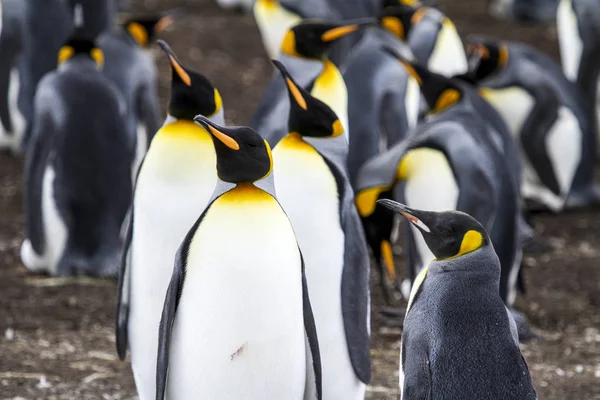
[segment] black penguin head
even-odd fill
[[[165,16],[161,16],[142,18],[138,18],[127,20],[123,25],[123,27],[129,34],[141,47],[146,48],[152,43],[157,33],[161,32],[174,22],[172,15],[167,15]]]
[[[442,75],[429,71],[427,68],[405,59],[394,49],[385,45],[383,48],[386,52],[399,60],[407,71],[417,82],[426,101],[431,112],[438,113],[458,103],[462,97],[462,89],[451,79]]]
[[[88,57],[96,62],[97,66],[101,69],[104,64],[104,55],[102,50],[97,47],[94,40],[86,37],[82,30],[78,28],[76,28],[59,51],[58,56],[58,66],[75,57],[83,56],[84,57]]]
[[[168,113],[176,119],[193,120],[196,115],[213,116],[221,110],[222,106],[222,100],[218,91],[205,76],[192,70],[185,68],[165,41],[159,39],[157,43],[162,48],[169,58],[172,70],[171,91],[171,96],[168,108]]]
[[[203,116],[199,115],[194,120],[205,128],[212,135],[217,159],[217,173],[220,179],[226,182],[238,184],[245,183],[251,183],[266,177],[272,172],[273,161],[270,146],[258,133],[248,127],[222,127],[215,124]]]
[[[283,64],[276,60],[271,60],[281,73],[286,85],[289,94],[290,104],[290,110],[288,122],[288,129],[290,133],[296,133],[302,136],[323,138],[340,136],[344,131],[343,126],[335,113],[324,103],[314,97],[294,81]]]
[[[503,70],[507,66],[509,58],[509,51],[507,46],[503,43],[492,39],[488,39],[483,37],[472,36],[467,38],[468,42],[467,51],[469,67],[469,75],[474,81],[479,82]]]
[[[420,231],[427,245],[437,260],[444,260],[456,258],[477,250],[489,244],[489,238],[485,229],[476,219],[465,213],[456,211],[434,212],[411,209],[404,205],[388,199],[376,201],[387,208],[403,216]]]
[[[382,4],[382,8],[392,7],[400,5],[406,5],[414,7],[419,7],[422,3],[418,0],[383,0]]]
[[[428,11],[428,7],[421,7],[408,4],[410,2],[398,2],[393,6],[387,7],[380,13],[379,20],[380,25],[389,31],[401,40],[406,41],[413,26],[415,26],[423,17]]]
[[[368,18],[340,23],[316,20],[307,20],[300,23],[288,30],[282,42],[281,47],[282,53],[291,56],[316,59],[322,59],[332,43],[358,30],[363,26],[376,24],[376,20]]]

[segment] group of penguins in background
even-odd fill
[[[398,320],[404,316],[399,372],[402,399],[537,399],[518,341],[533,337],[524,316],[512,308],[518,288],[524,288],[521,269],[523,247],[538,240],[524,215],[532,209],[564,210],[598,205],[600,195],[594,184],[597,135],[597,84],[600,72],[600,2],[593,0],[561,0],[557,13],[563,70],[547,56],[526,44],[470,35],[466,50],[451,20],[436,9],[411,0],[384,0],[372,14],[359,6],[372,0],[324,1],[256,0],[252,10],[275,71],[248,126],[225,126],[223,100],[213,84],[199,72],[183,64],[165,41],[157,40],[172,68],[168,114],[161,126],[156,67],[148,50],[157,34],[176,21],[181,9],[150,17],[118,18],[116,0],[2,0],[0,41],[1,145],[25,156],[25,197],[26,235],[20,254],[26,268],[54,276],[78,275],[119,276],[116,344],[121,360],[129,350],[139,399],[363,399],[371,374],[370,344],[371,290],[369,247],[372,252],[386,304],[392,304],[401,296],[409,301],[405,311],[392,310]],[[401,283],[393,255],[400,228],[404,229],[406,270]]]

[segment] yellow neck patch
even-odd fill
[[[422,7],[418,9],[417,9],[411,18],[411,25],[415,25],[420,22],[427,13],[430,10],[426,7]]]
[[[136,22],[131,22],[127,25],[127,29],[130,34],[141,47],[147,47],[149,40],[149,36],[145,28],[140,24]]]
[[[445,89],[442,93],[438,98],[432,112],[438,113],[455,104],[460,100],[461,96],[459,91],[455,89]]]
[[[358,211],[361,217],[367,217],[373,214],[376,206],[376,202],[380,194],[385,191],[389,189],[389,187],[383,186],[378,186],[370,188],[358,192],[355,198],[355,202]]]
[[[461,246],[458,253],[454,256],[438,261],[449,260],[454,259],[474,251],[482,247],[483,243],[483,237],[481,233],[477,231],[473,230],[468,230],[465,234],[461,243]]]
[[[273,157],[270,145],[269,144],[265,139],[264,141],[269,158],[270,166],[269,171],[262,177],[259,179],[263,179],[265,178],[271,174],[273,170],[274,160],[273,162]]]
[[[213,114],[211,115],[214,115],[220,111],[222,107],[222,99],[220,94],[218,90],[215,87],[214,92],[215,110]]]
[[[391,16],[387,16],[382,18],[381,25],[390,32],[402,40],[406,40],[405,31],[404,27],[401,20],[395,17]]]
[[[509,56],[509,52],[508,48],[505,44],[501,44],[499,48],[499,56],[498,65],[503,68],[508,64]]]
[[[70,46],[63,46],[60,50],[58,56],[58,63],[59,65],[65,62],[74,56],[75,52],[75,50]]]
[[[104,54],[102,50],[98,48],[93,48],[95,49],[92,49],[90,54],[95,61],[98,67],[102,68],[104,65]]]
[[[287,55],[297,57],[303,57],[297,53],[296,48],[296,43],[294,30],[289,29],[285,35],[281,45],[281,52]]]
[[[340,120],[338,118],[332,125],[332,137],[337,137],[343,134],[344,132],[344,128]]]

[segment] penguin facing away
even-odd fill
[[[21,249],[21,259],[27,268],[34,271],[45,271],[54,276],[65,276],[73,274],[86,274],[100,276],[113,276],[117,273],[120,248],[119,231],[131,199],[131,182],[129,178],[134,149],[129,145],[124,122],[125,105],[115,86],[105,78],[99,69],[103,62],[103,52],[77,29],[58,53],[59,66],[57,70],[46,75],[40,83],[36,94],[31,151],[27,153],[25,172],[26,191],[25,200],[27,235]]]
[[[26,121],[18,103],[21,86],[21,73],[19,66],[23,43],[23,32],[25,9],[25,3],[21,0],[3,0],[0,4],[0,91],[2,95],[0,99],[0,150],[8,149],[15,153],[19,152],[26,125]]]
[[[281,55],[280,59],[288,68],[300,86],[310,91],[311,95],[327,104],[339,117],[344,127],[345,132],[349,132],[347,119],[348,107],[347,89],[342,75],[336,66],[326,55],[332,44],[336,41],[357,31],[361,28],[374,23],[375,19],[361,19],[342,23],[313,20],[307,20],[291,28],[286,34],[281,44]],[[258,131],[273,147],[286,133],[286,117],[289,113],[289,103],[283,100],[287,95],[285,86],[277,76],[278,81],[272,80],[261,100],[255,113],[251,119],[249,125]]]
[[[371,377],[370,344],[370,286],[368,249],[359,217],[354,204],[354,195],[348,179],[346,163],[348,145],[342,136],[344,132],[340,121],[330,108],[296,84],[283,65],[277,61],[272,61],[280,71],[288,88],[291,106],[288,124],[289,133],[274,147],[273,154],[277,198],[290,219],[303,255],[310,296],[318,329],[323,379],[323,397],[333,399],[364,399],[366,386]]]
[[[162,31],[173,22],[172,12],[168,12],[161,15],[153,17],[129,19],[113,29],[104,33],[99,37],[98,42],[106,57],[106,67],[102,72],[118,86],[127,103],[128,127],[136,141],[136,160],[133,167],[132,176],[134,180],[142,158],[153,136],[161,125],[160,109],[157,91],[157,69],[150,48],[156,34]]]
[[[291,223],[274,195],[272,155],[268,143],[254,131],[245,127],[223,128],[200,116],[196,119],[213,135],[217,160],[218,182],[210,204],[188,233],[177,253],[171,281],[166,296],[160,326],[157,373],[157,400],[167,398],[189,398],[200,394],[207,398],[240,398],[321,399],[321,368],[317,335],[311,308],[302,257]]]
[[[467,72],[468,68],[466,56],[462,41],[452,21],[438,10],[433,8],[401,4],[397,6],[384,8],[379,17],[381,25],[401,40],[406,42],[412,51],[417,62],[432,71],[447,76],[451,76]]]
[[[405,317],[401,346],[399,381],[402,399],[481,399],[488,398],[513,400],[538,399],[527,364],[520,350],[515,323],[510,313],[498,295],[500,264],[491,241],[483,225],[467,214],[455,211],[433,212],[418,210],[390,200],[378,200],[381,205],[405,217],[422,235],[435,258],[419,275],[412,290]]]
[[[187,232],[209,203],[217,181],[215,150],[209,133],[193,122],[194,115],[202,114],[222,124],[223,118],[222,102],[218,91],[204,76],[183,66],[165,41],[157,41],[169,59],[172,69],[171,92],[167,118],[152,140],[138,173],[119,275],[119,292],[116,329],[117,352],[122,361],[125,357],[128,344],[130,349],[133,374],[140,399],[154,399],[156,383],[156,350],[158,346],[158,330],[164,298],[172,272],[173,257]]]
[[[591,108],[587,107],[575,84],[569,81],[555,63],[545,55],[525,44],[510,42],[502,42],[482,36],[471,36],[469,40],[471,47],[471,78],[481,86],[481,93],[503,116],[512,134],[520,143],[522,151],[523,173],[522,196],[533,203],[533,207],[542,207],[557,212],[567,208],[578,207],[597,203],[599,197],[593,181],[594,175],[596,139]]]

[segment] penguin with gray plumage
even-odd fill
[[[129,346],[131,357],[131,365],[138,395],[141,400],[156,399],[156,350],[158,346],[158,331],[164,298],[172,272],[173,257],[186,234],[197,218],[205,209],[211,199],[217,181],[215,149],[210,133],[194,122],[193,118],[199,114],[211,118],[215,123],[224,124],[221,95],[206,77],[184,66],[166,42],[159,39],[158,43],[169,59],[172,71],[170,100],[168,106],[168,115],[163,125],[154,136],[137,176],[119,274],[116,343],[119,359],[124,360]]]
[[[522,196],[530,203],[530,208],[543,208],[558,212],[566,208],[581,207],[598,203],[599,193],[594,184],[594,168],[596,164],[596,138],[592,112],[574,83],[568,80],[554,61],[536,49],[521,43],[499,41],[485,36],[472,36],[468,38],[470,45],[470,78],[480,85],[480,92],[503,116],[513,136],[521,144],[523,168]]]
[[[277,198],[290,219],[303,255],[308,286],[318,332],[322,363],[323,397],[331,399],[364,399],[366,386],[371,377],[370,344],[370,289],[368,249],[361,224],[354,202],[354,193],[348,180],[347,165],[348,142],[343,138],[344,132],[341,122],[327,105],[313,97],[295,82],[281,63],[273,59],[287,85],[290,99],[289,132],[273,149],[273,157]]]
[[[542,23],[546,23],[553,22],[556,16],[556,12],[559,0],[487,0],[488,5],[487,8],[490,15],[498,19],[509,19],[523,21]]]
[[[201,394],[204,398],[295,399],[321,399],[321,367],[316,327],[312,312],[302,256],[290,221],[275,197],[272,156],[269,144],[252,129],[245,127],[223,128],[200,116],[196,120],[212,134],[216,152],[218,181],[211,202],[189,231],[178,250],[171,280],[166,296],[160,325],[157,370],[157,400],[193,398]]]
[[[103,71],[106,76],[115,83],[122,93],[127,103],[128,129],[136,133],[136,160],[133,166],[132,175],[134,179],[138,168],[152,138],[161,125],[160,108],[158,103],[157,82],[157,69],[150,48],[156,34],[162,31],[173,22],[173,12],[168,12],[155,17],[137,18],[129,19],[110,31],[101,35],[98,40],[99,47],[103,50],[106,58],[106,66]]]
[[[402,4],[395,6],[385,7],[379,16],[381,25],[401,40],[407,43],[412,51],[417,62],[432,71],[447,76],[451,76],[467,72],[468,68],[466,54],[460,37],[453,22],[439,10],[429,7]]]
[[[23,33],[25,10],[25,3],[21,0],[3,0],[0,4],[0,91],[1,95],[0,102],[0,149],[8,149],[15,153],[19,152],[26,125],[25,118],[19,107],[18,98],[21,87],[19,66],[20,56],[23,44]]]
[[[391,254],[390,231],[379,237],[384,232],[381,227],[382,213],[376,213],[376,200],[391,193],[394,198],[401,199],[412,206],[435,211],[453,209],[469,213],[479,220],[490,232],[502,266],[500,296],[510,308],[516,297],[517,282],[520,275],[523,242],[520,233],[522,223],[516,172],[511,167],[510,156],[518,158],[516,149],[508,144],[510,137],[495,129],[491,118],[493,110],[465,85],[431,72],[417,65],[402,61],[407,69],[418,78],[425,98],[432,112],[423,124],[418,125],[412,136],[371,160],[361,169],[357,187],[357,203],[360,214],[364,218],[366,233],[375,254],[380,251],[391,278],[395,278],[395,269]],[[412,229],[407,232],[408,266],[407,277],[402,288],[403,295],[408,298],[409,288],[417,273],[434,258],[420,235]],[[519,329],[525,341],[533,336],[524,317],[514,310],[515,315],[520,321]]]
[[[375,19],[361,19],[342,23],[314,20],[308,20],[297,25],[288,30],[281,44],[281,53],[279,59],[284,63],[299,85],[308,90],[311,95],[324,102],[335,112],[342,122],[345,132],[350,134],[348,128],[348,106],[347,89],[342,75],[336,66],[327,56],[332,44],[364,27],[375,23]],[[248,125],[258,131],[273,147],[287,133],[286,124],[289,113],[289,103],[284,100],[287,95],[287,91],[285,85],[278,76],[273,76],[278,80],[272,79]]]
[[[59,66],[57,70],[46,75],[40,83],[36,94],[31,147],[27,154],[25,172],[25,208],[27,235],[21,249],[21,258],[26,267],[33,271],[45,271],[54,276],[85,274],[100,276],[114,276],[117,271],[121,245],[119,232],[131,199],[131,185],[130,174],[134,151],[125,128],[125,105],[117,89],[100,71],[103,61],[102,51],[77,28],[58,54]]]
[[[536,400],[537,396],[527,364],[520,350],[515,322],[497,292],[500,276],[500,263],[485,227],[476,219],[465,213],[453,211],[435,212],[418,210],[390,200],[379,200],[381,205],[405,217],[423,239],[435,257],[421,272],[412,290],[405,317],[401,342],[399,382],[402,400],[424,399],[483,399]]]
[[[593,0],[561,0],[557,13],[557,23],[559,46],[563,70],[565,74],[571,81],[575,82],[583,94],[587,104],[594,105],[594,112],[596,116],[596,124],[597,134],[600,134],[598,128],[600,120],[600,61],[597,56],[600,49],[600,2]],[[600,136],[597,143],[600,144]]]

